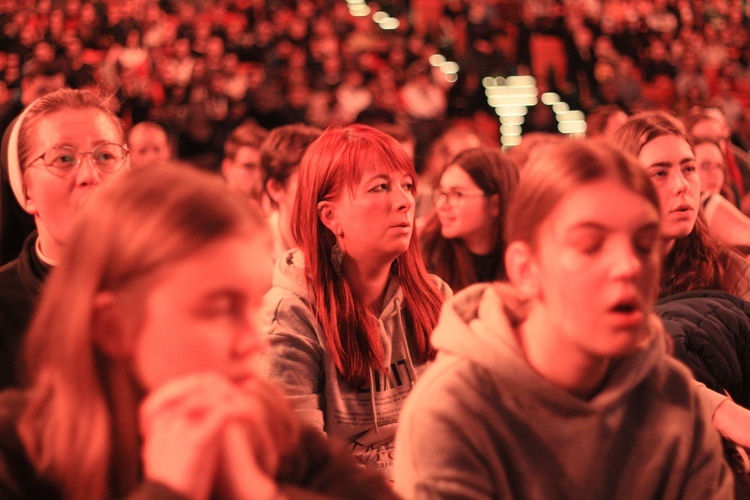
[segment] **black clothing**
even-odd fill
[[[497,276],[499,262],[502,255],[498,252],[492,252],[486,255],[479,255],[468,252],[472,260],[473,268],[477,278],[476,282],[491,282],[502,278]]]
[[[17,259],[0,268],[0,389],[19,386],[18,363],[22,341],[31,319],[41,291],[41,287],[50,269],[47,265],[40,261],[35,250],[37,233],[33,232],[26,240],[20,255]]]
[[[345,447],[328,440],[313,428],[303,426],[300,442],[293,455],[283,458],[283,464],[276,479],[282,497],[304,500],[319,500],[323,498],[397,500],[397,496],[381,474],[368,471],[358,465]],[[61,499],[62,495],[57,486],[39,474],[30,460],[18,435],[17,424],[28,401],[26,394],[18,390],[7,390],[0,393],[0,499]],[[185,497],[156,482],[144,481],[126,496],[130,500],[144,499],[177,500]]]
[[[750,381],[750,303],[738,297],[725,292],[712,290],[700,290],[680,293],[665,297],[657,302],[655,311],[662,319],[665,328],[674,340],[674,356],[684,362],[691,370],[696,379],[718,393],[722,393],[726,390],[736,403],[745,407],[750,406],[750,384],[744,381]]]

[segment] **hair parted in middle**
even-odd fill
[[[575,139],[562,142],[554,148],[548,148],[528,164],[522,171],[518,189],[509,206],[505,234],[506,244],[516,241],[524,242],[535,250],[539,228],[565,196],[581,186],[602,180],[614,180],[634,193],[643,197],[659,211],[659,198],[653,185],[636,158],[610,145],[590,139]]]
[[[318,208],[319,202],[336,198],[345,189],[352,190],[360,180],[366,164],[379,164],[388,169],[412,176],[415,182],[411,193],[416,194],[416,174],[413,165],[403,148],[394,138],[369,126],[356,124],[345,127],[332,127],[325,130],[319,139],[309,146],[301,162],[299,171],[298,192],[292,217],[293,234],[302,249],[313,309],[325,335],[333,361],[339,373],[352,384],[361,385],[368,379],[370,368],[384,373],[384,353],[378,330],[377,319],[360,300],[355,298],[345,278],[336,275],[331,265],[331,252],[337,238],[320,220]],[[416,358],[423,362],[435,355],[428,338],[436,324],[443,298],[436,285],[429,276],[422,261],[416,235],[413,234],[407,250],[393,264],[404,292],[404,305],[407,311],[407,323],[411,323],[417,349]]]
[[[692,231],[686,236],[675,240],[674,245],[665,260],[662,273],[660,296],[665,296],[685,291],[701,289],[719,289],[735,294],[743,294],[739,288],[746,280],[732,258],[732,250],[726,247],[711,236],[702,212],[699,212]],[[658,137],[667,136],[675,136],[685,141],[694,153],[694,142],[683,123],[678,118],[663,111],[645,111],[632,116],[618,130],[614,138],[615,145],[632,154],[638,155],[645,145]]]
[[[484,193],[486,197],[499,196],[499,214],[493,228],[493,252],[499,252],[498,264],[495,274],[495,279],[506,279],[503,255],[505,250],[504,237],[505,222],[508,206],[518,184],[518,169],[513,161],[498,148],[488,147],[480,147],[461,151],[443,170],[443,174],[450,166],[456,166],[463,170]],[[430,270],[447,281],[452,290],[456,292],[477,281],[470,253],[459,239],[448,240],[441,235],[440,221],[435,210],[426,222],[421,240],[423,252]]]
[[[107,357],[95,340],[93,329],[95,305],[100,292],[117,293],[118,302],[128,307],[126,338],[136,335],[144,319],[147,293],[154,282],[166,269],[224,238],[238,236],[270,240],[262,214],[249,208],[243,198],[227,191],[225,183],[217,176],[187,166],[168,165],[133,171],[119,180],[103,187],[82,207],[60,264],[48,279],[36,314],[30,326],[24,350],[27,373],[30,385],[29,402],[20,420],[19,432],[38,470],[60,483],[65,492],[76,492],[69,498],[103,498],[114,494],[106,489],[110,474],[133,478],[139,474],[127,475],[138,469],[138,452],[134,457],[122,450],[137,450],[137,443],[118,443],[123,448],[118,450],[113,439],[113,416],[109,408],[114,399],[124,400],[137,397],[118,385],[118,391],[111,391],[112,369]],[[119,424],[137,425],[132,415],[119,414]],[[123,494],[134,485],[126,485]]]

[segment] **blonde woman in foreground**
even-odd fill
[[[0,394],[0,498],[70,498],[74,499],[135,498],[273,498],[316,494],[355,498],[390,498],[390,487],[377,475],[371,475],[353,463],[346,450],[334,451],[327,442],[297,423],[283,397],[255,373],[254,364],[264,345],[254,322],[262,295],[270,284],[269,239],[260,214],[248,210],[245,200],[229,192],[221,178],[186,167],[156,167],[134,171],[96,193],[80,212],[58,266],[48,280],[25,347],[25,359],[31,384],[27,391],[9,390]]]

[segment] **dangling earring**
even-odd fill
[[[344,255],[338,244],[339,243],[335,243],[331,250],[330,261],[335,274],[339,277],[343,276],[342,275],[341,268],[343,260]]]

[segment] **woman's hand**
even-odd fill
[[[233,384],[222,376],[212,373],[199,373],[170,382],[155,391],[142,403],[140,411],[140,424],[144,442],[142,451],[145,477],[149,480],[158,482],[191,499],[204,499],[209,497],[216,487],[239,493],[252,486],[254,497],[262,491],[267,492],[265,498],[270,498],[276,488],[273,480],[259,467],[257,457],[275,450],[257,450],[258,445],[272,446],[267,438],[259,438],[264,428],[262,416],[266,413],[261,402],[251,396],[249,392]],[[217,477],[228,483],[217,485]],[[251,430],[255,439],[250,439]]]
[[[715,426],[721,434],[731,441],[747,449],[750,449],[750,410],[747,409],[737,404],[728,397],[717,407],[713,415],[713,422]]]

